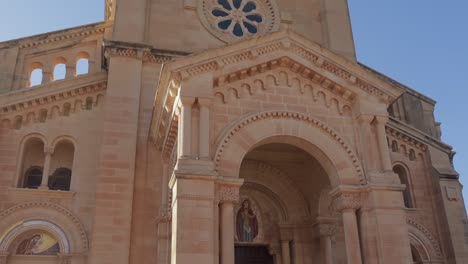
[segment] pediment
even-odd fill
[[[281,68],[298,75],[301,79],[319,86],[343,100],[352,101],[359,97],[365,98],[389,105],[403,93],[402,89],[387,82],[363,68],[359,65],[320,46],[291,31],[281,31],[216,49],[208,50],[199,54],[187,57],[165,64],[162,71],[155,102],[155,107],[152,124],[152,136],[155,142],[159,142],[167,136],[174,116],[176,96],[180,94],[187,93],[196,97],[212,97],[224,86],[237,83],[248,78]],[[185,84],[205,76],[204,80],[212,80],[212,83],[203,83],[203,89]]]

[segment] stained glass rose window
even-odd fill
[[[259,24],[263,22],[263,16],[258,12],[256,3],[250,0],[218,0],[219,5],[214,7],[212,11],[212,15],[216,17],[218,21],[217,25],[219,29],[232,33],[235,37],[242,37],[246,34],[254,34],[258,33],[259,29]]]
[[[209,31],[222,40],[226,42],[230,42],[259,35],[267,32],[271,32],[279,29],[279,21],[278,8],[274,0],[200,0],[198,10],[201,21]]]

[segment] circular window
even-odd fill
[[[220,39],[226,42],[231,42],[252,37],[269,32],[276,31],[279,27],[279,22],[278,8],[276,4],[273,0],[200,0],[198,9],[201,21],[207,29]]]

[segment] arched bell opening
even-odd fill
[[[246,154],[241,164],[239,177],[245,181],[240,190],[240,203],[234,207],[235,225],[236,263],[258,263],[273,264],[281,263],[285,264],[294,263],[324,263],[324,255],[322,251],[320,228],[327,226],[334,231],[336,222],[335,215],[330,209],[331,198],[328,196],[332,186],[329,175],[324,167],[313,155],[320,155],[320,159],[325,160],[325,156],[312,146],[289,137],[282,137],[274,139],[268,139],[258,144]],[[331,232],[329,236],[335,242],[335,233]],[[338,242],[333,244],[341,247],[342,242]],[[267,248],[270,256],[264,254]],[[305,150],[315,150],[312,153]],[[249,262],[249,256],[253,260]]]

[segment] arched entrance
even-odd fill
[[[329,176],[319,161],[304,149],[313,150],[313,145],[300,139],[287,136],[278,136],[263,140],[245,155],[240,168],[239,175],[245,182],[240,189],[240,203],[235,206],[235,231],[236,263],[250,264],[291,263],[296,260],[302,263],[325,263],[325,249],[321,244],[321,240],[326,240],[324,234],[320,234],[320,225],[333,226],[336,231],[337,216],[330,209],[331,199],[329,195],[331,188]],[[342,227],[338,232],[329,233],[329,239],[335,241],[333,248],[335,259],[345,259]],[[315,155],[322,154],[315,148]]]
[[[243,118],[220,138],[215,158],[216,171],[226,179],[243,179],[244,183],[240,189],[240,202],[234,208],[236,247],[266,245],[273,256],[275,263],[288,264],[292,262],[309,263],[330,263],[334,257],[349,263],[361,263],[360,246],[356,215],[356,211],[360,205],[360,187],[365,181],[359,159],[344,138],[327,125],[309,115],[285,111],[270,111],[259,113]],[[246,221],[250,221],[247,228],[253,233],[247,234],[247,242],[239,238],[240,234],[239,228]],[[340,227],[336,227],[337,212],[343,212],[343,221]],[[221,231],[221,245],[228,243],[229,235],[224,235]],[[221,260],[229,260],[223,252],[228,252],[228,247],[222,247]],[[343,192],[342,186],[353,186],[354,190]],[[245,210],[244,222],[238,223],[243,210]],[[228,207],[221,203],[220,208],[223,213]],[[262,168],[268,168],[269,172],[260,172]],[[332,201],[338,201],[331,211]],[[243,209],[243,205],[246,201],[250,205]],[[334,189],[333,196],[329,193]]]

